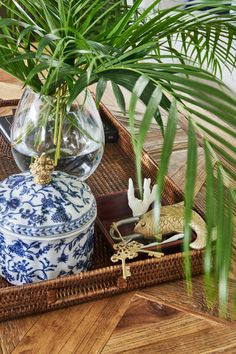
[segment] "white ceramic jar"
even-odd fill
[[[0,184],[0,275],[13,284],[18,285],[46,280],[87,270],[91,262],[91,257],[93,250],[94,223],[96,216],[96,204],[95,199],[88,185],[79,181],[77,177],[58,171],[52,173],[52,179],[50,183],[45,185],[36,185],[30,172],[10,176]]]

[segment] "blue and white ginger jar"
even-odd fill
[[[96,216],[96,204],[95,199],[88,185],[79,181],[77,177],[58,171],[52,173],[52,179],[50,183],[45,185],[36,185],[30,172],[10,176],[0,184],[0,275],[13,284],[18,285],[52,279],[57,277],[74,274],[88,269],[93,251],[94,223]]]

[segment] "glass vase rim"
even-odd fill
[[[41,99],[45,98],[46,100],[50,100],[52,101],[57,100],[57,96],[53,95],[46,95],[41,93],[34,90],[29,86],[25,86],[21,96],[20,99],[24,96],[25,92],[29,91],[32,95],[33,93],[37,99]],[[74,100],[75,102],[78,99],[81,94],[85,94],[85,98],[87,96],[93,99],[94,102],[94,100],[93,95],[91,91],[87,88],[86,88],[80,92]],[[69,96],[68,97],[69,99]]]
[[[33,94],[39,99],[41,99],[41,97],[51,99],[56,99],[58,98],[54,95],[44,94],[40,92],[38,92],[34,90],[29,86],[25,86],[24,90],[22,94],[22,97],[26,91],[28,91],[32,94]]]

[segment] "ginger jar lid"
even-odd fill
[[[0,185],[0,228],[2,232],[9,231],[15,234],[34,237],[60,235],[83,228],[94,220],[96,216],[96,204],[95,199],[89,187],[86,183],[79,181],[77,177],[69,175],[62,172],[56,171],[51,174],[51,183],[43,185],[35,184],[33,177],[30,172],[12,175],[5,179]]]

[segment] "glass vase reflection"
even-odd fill
[[[69,113],[63,114],[62,125],[62,131],[60,145],[60,157],[57,164],[57,169],[77,176],[81,180],[85,180],[95,171],[101,160],[104,149],[104,134],[102,122],[94,101],[90,93],[87,91],[78,96],[72,105]],[[27,171],[31,162],[38,156],[44,153],[54,159],[56,151],[55,136],[58,136],[58,132],[54,132],[60,124],[55,125],[55,120],[58,119],[56,112],[58,102],[56,98],[52,96],[46,96],[40,95],[27,88],[24,92],[17,108],[11,131],[11,142],[13,155],[16,162],[21,171]]]

